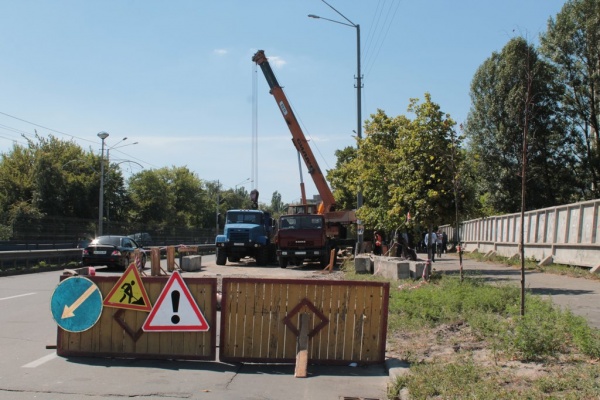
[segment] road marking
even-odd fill
[[[34,292],[31,293],[29,293],[18,295],[2,298],[0,298],[0,301],[5,300],[21,297],[37,294]]]
[[[39,359],[22,366],[22,368],[35,368],[57,357],[57,353],[55,352],[50,354],[49,354]]]

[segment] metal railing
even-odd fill
[[[12,251],[0,251],[0,271],[4,271],[16,269],[31,269],[43,263],[50,265],[65,266],[72,262],[81,262],[82,256],[82,249],[59,249],[57,250],[34,250]],[[186,245],[186,247],[196,247],[198,250],[198,254],[209,254],[215,251],[215,244],[202,244],[200,245]],[[167,248],[166,247],[158,247],[162,250]],[[174,246],[176,249],[180,246]]]

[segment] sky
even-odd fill
[[[323,19],[348,23],[330,5],[361,29],[362,121],[381,108],[390,117],[406,114],[410,98],[423,99],[425,93],[458,123],[465,122],[470,108],[469,86],[476,69],[494,52],[499,52],[512,37],[522,36],[537,44],[548,23],[561,9],[565,0],[326,0],[329,5],[321,0],[160,0],[0,0],[0,153],[5,154],[36,134],[70,140],[99,155],[101,151],[100,131],[110,133],[105,142],[112,163],[118,163],[126,178],[145,169],[186,167],[204,181],[219,181],[223,189],[259,189],[261,202],[269,204],[276,190],[285,203],[300,201],[300,175],[305,183],[308,198],[318,194],[304,164],[300,173],[297,155],[288,130],[261,71],[250,59],[258,49],[264,50],[324,173],[336,166],[335,151],[356,145],[357,113],[357,29]],[[309,14],[319,15],[322,19],[308,18]]]

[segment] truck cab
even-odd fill
[[[232,262],[238,262],[245,257],[253,257],[256,261],[257,265],[263,266],[267,265],[270,261],[275,259],[275,249],[274,238],[276,231],[276,225],[270,213],[262,210],[248,210],[237,209],[227,211],[223,235],[217,235],[215,240],[216,250],[216,265],[226,265],[227,261]]]
[[[276,236],[277,252],[278,263],[281,268],[286,268],[288,264],[301,265],[306,261],[316,261],[321,263],[322,267],[329,263],[329,243],[326,233],[326,224],[323,215],[317,214],[289,214],[279,217],[279,229]]]

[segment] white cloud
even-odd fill
[[[271,65],[276,68],[282,68],[287,62],[278,56],[272,56],[268,57],[268,60]]]
[[[228,54],[228,50],[224,49],[216,49],[212,52],[215,54],[219,56],[223,56],[227,54]]]

